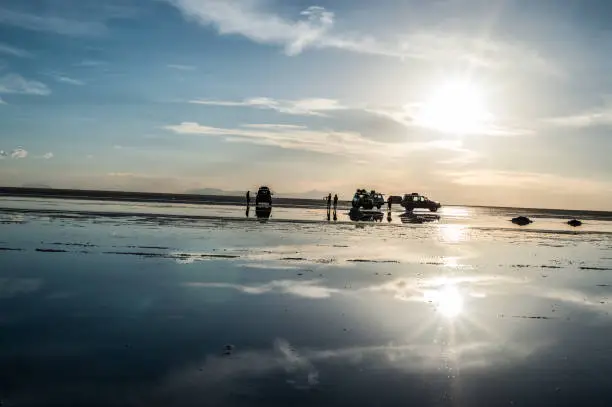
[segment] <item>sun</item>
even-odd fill
[[[473,83],[469,81],[456,80],[447,82],[441,85],[433,91],[428,99],[421,105],[416,118],[417,123],[423,126],[448,133],[459,134],[479,133],[483,131],[492,118],[487,108],[482,91]]]

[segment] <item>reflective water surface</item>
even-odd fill
[[[598,230],[546,232],[510,226],[506,228],[477,228],[470,223],[440,219],[422,223],[403,223],[395,212],[392,221],[372,222],[326,221],[324,209],[316,222],[282,221],[287,213],[276,208],[258,219],[253,207],[248,219],[243,208],[226,209],[242,216],[225,216],[205,207],[206,218],[161,216],[140,206],[135,216],[112,216],[130,211],[130,206],[118,204],[101,214],[83,213],[57,201],[54,212],[30,202],[30,211],[13,211],[15,201],[2,202],[0,213],[0,398],[4,406],[82,405],[95,406],[219,405],[474,406],[610,405],[612,401],[612,319],[612,237],[604,220]],[[484,220],[490,224],[506,222],[505,218]]]

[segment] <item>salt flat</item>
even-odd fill
[[[611,405],[612,391],[608,385],[612,371],[612,304],[612,235],[607,217],[584,215],[585,225],[578,230],[566,226],[564,217],[552,212],[535,213],[535,223],[523,229],[507,221],[514,211],[455,207],[442,209],[438,220],[419,224],[401,223],[401,210],[381,222],[351,222],[346,208],[339,209],[336,221],[327,222],[325,209],[273,208],[270,219],[246,218],[244,207],[3,199],[0,205],[0,399],[6,405],[32,406],[77,404],[94,406],[217,405],[491,405]]]

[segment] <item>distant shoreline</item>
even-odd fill
[[[185,204],[220,205],[245,205],[245,196],[222,195],[184,194],[120,191],[96,190],[66,189],[22,187],[0,187],[0,196],[60,199],[90,200],[111,201],[136,202],[179,203]],[[567,216],[583,214],[612,216],[612,211],[594,210],[582,210],[535,208],[526,208],[478,205],[451,205],[442,203],[443,206],[461,206],[477,208],[503,209],[530,212],[541,212],[554,213]],[[285,207],[325,208],[326,202],[323,198],[319,199],[279,197],[274,197],[274,206]],[[350,206],[350,201],[340,200],[339,207],[346,207]],[[254,203],[255,193],[251,194],[251,203]]]
[[[11,187],[0,187],[0,196],[60,199],[92,200],[111,201],[140,202],[175,203],[189,204],[216,205],[246,205],[246,196],[223,195],[183,194],[141,192],[94,190],[60,189],[46,188]],[[280,207],[307,207],[319,208],[327,206],[325,199],[288,198],[274,197],[274,205]],[[255,193],[251,194],[251,203],[254,205]],[[340,201],[340,205],[348,205],[349,201]]]

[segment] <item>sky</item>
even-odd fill
[[[460,204],[612,210],[612,4],[604,0],[377,0],[3,0],[0,4],[0,185],[149,191],[178,193],[210,188],[243,191],[267,184],[278,194],[302,194],[318,198],[329,191],[349,200],[356,188],[375,189],[386,194],[423,193],[445,204]]]

